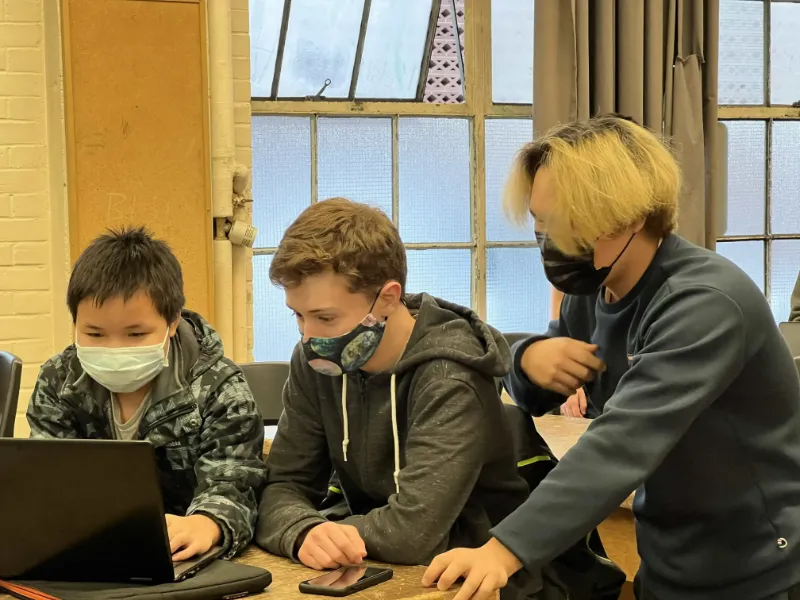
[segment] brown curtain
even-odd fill
[[[716,148],[719,0],[535,0],[533,126],[539,134],[556,124],[609,112],[622,113],[655,130],[662,132],[672,140],[684,173],[684,192],[680,204],[679,233],[694,243],[714,249],[716,237],[715,166]]]

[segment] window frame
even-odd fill
[[[486,120],[496,118],[532,119],[532,104],[498,104],[492,101],[491,18],[491,4],[482,0],[465,0],[464,33],[464,103],[454,104],[424,103],[418,93],[418,100],[286,99],[251,98],[251,116],[303,116],[311,118],[311,175],[312,203],[320,200],[317,196],[317,122],[319,117],[371,117],[392,119],[392,218],[396,226],[399,212],[398,125],[400,117],[438,117],[465,118],[469,121],[470,173],[471,238],[469,242],[408,243],[405,248],[417,250],[440,249],[470,249],[472,258],[471,287],[472,307],[482,319],[486,319],[487,253],[488,248],[537,248],[535,240],[510,242],[498,241],[489,242],[486,238]],[[253,249],[254,255],[274,254],[276,247]],[[292,0],[286,0],[281,35],[284,40],[288,4]],[[425,67],[421,73],[421,81],[427,80],[427,63],[430,45],[425,54]],[[435,16],[439,13],[440,3],[453,0],[434,0]],[[282,54],[282,45],[279,44],[276,65]],[[273,97],[276,91],[277,76],[273,81]],[[432,44],[433,36],[429,29],[429,40]],[[362,20],[362,37],[365,30]]]
[[[717,243],[731,243],[749,241],[760,241],[764,246],[764,274],[763,289],[766,298],[771,302],[772,275],[771,268],[772,256],[772,242],[778,240],[800,240],[800,232],[789,234],[772,234],[772,140],[773,126],[775,122],[786,121],[795,122],[800,121],[800,108],[787,105],[773,105],[770,100],[771,92],[771,7],[772,3],[796,2],[800,0],[761,0],[763,4],[763,38],[764,50],[763,55],[764,103],[760,105],[718,105],[718,121],[761,121],[765,123],[765,172],[764,233],[748,235],[723,235],[716,238]]]

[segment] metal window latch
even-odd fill
[[[320,89],[314,96],[310,95],[305,97],[306,100],[318,100],[323,98],[323,94],[327,87],[332,83],[330,79],[325,79],[323,86]]]

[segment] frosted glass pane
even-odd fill
[[[343,98],[348,96],[362,16],[364,0],[293,0],[292,2],[279,84],[279,97],[300,97],[317,94],[327,78],[332,81],[323,94],[329,98]]]
[[[800,122],[780,121],[773,122],[772,137],[771,160],[772,168],[771,193],[772,233],[783,234],[800,234],[800,159]]]
[[[407,250],[408,275],[406,288],[408,293],[418,293],[425,292],[433,296],[467,307],[471,306],[471,251],[459,249],[432,249],[428,250]]]
[[[770,279],[770,302],[776,321],[787,321],[790,313],[791,295],[800,273],[800,239],[776,240],[772,242],[771,252]]]
[[[283,9],[285,0],[258,0],[250,3],[249,10],[250,32],[251,97],[270,97],[271,93]]]
[[[306,117],[253,116],[252,120],[253,156],[253,224],[259,229],[255,244],[257,248],[277,246],[285,230],[291,223],[311,202],[311,161],[310,120]]]
[[[538,248],[489,248],[487,255],[487,322],[505,334],[518,332],[541,333],[546,331],[549,321],[550,309],[551,287],[544,274]]]
[[[770,92],[771,104],[777,104],[790,105],[800,100],[800,43],[798,43],[798,33],[800,29],[800,4],[785,2],[773,2],[771,4],[771,30],[770,67],[771,71]]]
[[[425,45],[431,14],[431,0],[372,0],[356,91],[357,98],[398,99],[410,99],[416,96]]]
[[[720,7],[718,104],[754,104],[759,105],[764,103],[764,69],[763,2],[751,0],[721,0]]]
[[[294,347],[300,339],[299,329],[295,317],[286,306],[284,291],[280,288],[273,286],[269,279],[269,268],[274,255],[254,255],[253,260],[253,299],[254,357],[255,361],[289,361]]]
[[[532,140],[532,119],[488,119],[486,123],[485,145],[486,161],[486,235],[488,241],[529,241],[533,239],[532,227],[528,230],[520,228],[507,220],[502,207],[502,194],[513,158],[523,145]]]
[[[749,276],[763,292],[765,288],[764,245],[764,241],[740,241],[718,242],[716,246],[717,253],[723,256],[735,264]]]
[[[508,103],[531,104],[533,99],[534,4],[533,0],[491,0],[492,73],[492,98],[495,103]]]
[[[728,199],[726,236],[763,234],[765,226],[766,162],[766,121],[749,121],[724,121],[728,131],[728,152],[727,185]]]
[[[318,159],[317,173],[318,183],[318,196],[320,200],[340,196],[381,208],[391,219],[392,209],[392,171],[391,118],[319,118],[317,126],[318,143],[317,147]]]
[[[399,222],[401,236],[406,243],[427,242],[463,242],[471,240],[471,229],[469,125],[466,119],[443,118],[404,118],[399,120]]]

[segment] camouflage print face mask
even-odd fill
[[[328,376],[338,376],[344,373],[353,373],[357,371],[370,360],[377,350],[385,332],[385,322],[379,322],[372,312],[378,297],[376,296],[370,311],[354,329],[340,336],[328,338],[318,337],[312,337],[307,340],[303,341],[303,349],[309,364],[315,371]]]

